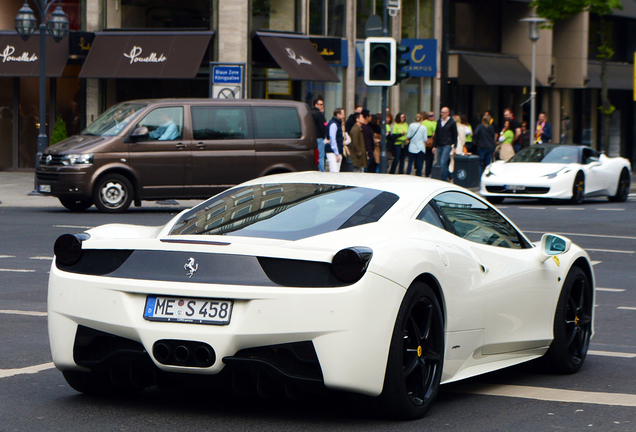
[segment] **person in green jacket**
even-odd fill
[[[422,125],[426,127],[428,138],[426,146],[425,161],[425,171],[424,176],[430,178],[434,159],[434,155],[432,151],[433,136],[434,136],[437,123],[435,120],[435,115],[433,111],[426,113],[422,113],[424,118]]]
[[[404,174],[404,164],[407,153],[406,146],[406,136],[409,126],[406,122],[406,117],[404,113],[398,113],[395,118],[395,122],[392,129],[392,134],[398,135],[395,142],[395,155],[389,172],[393,175],[398,167],[398,174]]]

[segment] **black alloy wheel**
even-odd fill
[[[133,198],[133,189],[129,180],[124,176],[117,174],[108,174],[96,181],[93,197],[94,204],[101,212],[114,213],[123,212],[127,210],[131,203]]]
[[[608,197],[609,201],[616,202],[625,202],[628,197],[630,189],[630,177],[629,173],[627,169],[623,169],[619,178],[616,195]]]
[[[381,408],[386,416],[403,420],[417,419],[423,417],[430,408],[438,392],[442,373],[444,350],[444,328],[442,312],[438,300],[429,286],[423,283],[415,282],[405,295],[398,314],[391,342],[383,391],[378,400]]]
[[[592,287],[585,273],[579,267],[572,267],[566,279],[558,302],[554,320],[554,338],[550,348],[542,360],[545,366],[554,373],[569,374],[577,372],[583,364],[588,350],[592,331],[592,318],[593,300]]]
[[[92,206],[93,202],[89,199],[64,198],[59,198],[60,203],[68,210],[78,212],[86,210]]]
[[[585,182],[585,177],[582,172],[578,172],[575,178],[573,185],[572,196],[570,200],[572,204],[582,204],[584,200]]]

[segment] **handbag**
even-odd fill
[[[433,146],[433,137],[429,137],[426,141],[425,144],[425,148],[427,149],[431,149]]]

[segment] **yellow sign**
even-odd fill
[[[426,55],[427,54],[422,55],[420,59],[418,60],[416,57],[416,52],[423,49],[424,48],[423,45],[415,45],[412,51],[411,57],[414,62],[416,63],[420,63],[425,59]]]

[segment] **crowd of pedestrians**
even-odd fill
[[[552,127],[546,120],[546,112],[541,112],[537,119],[535,136],[531,138],[527,121],[520,122],[515,118],[512,110],[508,108],[503,111],[503,123],[499,129],[491,110],[486,110],[480,117],[480,121],[474,129],[464,114],[451,116],[449,107],[443,107],[440,111],[440,117],[436,120],[434,112],[416,113],[410,124],[405,113],[399,112],[394,116],[387,110],[385,131],[381,130],[382,113],[373,115],[361,106],[356,106],[354,112],[346,119],[344,108],[336,108],[331,119],[326,120],[324,101],[320,96],[314,102],[312,113],[317,130],[318,166],[319,171],[379,172],[381,134],[385,133],[388,152],[393,156],[389,169],[390,174],[411,174],[414,166],[416,176],[432,177],[435,159],[439,165],[439,178],[446,181],[453,180],[453,156],[472,154],[479,156],[480,172],[495,159],[507,161],[524,148],[534,144],[550,143],[552,138]]]

